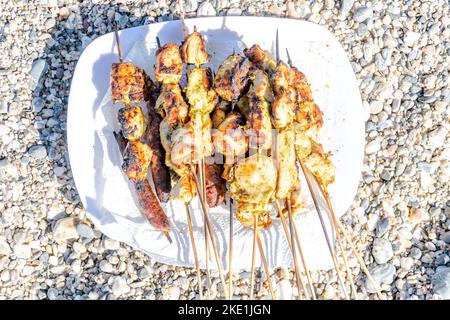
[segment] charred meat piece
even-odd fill
[[[272,134],[272,128],[271,119],[269,111],[269,102],[273,100],[273,96],[267,74],[263,71],[259,69],[255,69],[252,73],[252,84],[248,93],[249,109],[249,113],[247,121],[247,125],[249,134],[249,143],[251,148],[270,149]]]
[[[268,71],[269,72],[275,69],[277,64],[275,60],[269,55],[267,51],[262,50],[260,46],[256,44],[249,48],[244,50],[244,53],[247,58],[253,63],[264,70]]]
[[[290,71],[290,81],[292,86],[294,87],[298,94],[298,101],[300,104],[304,102],[313,101],[312,92],[310,87],[306,79],[305,75],[296,68],[291,66]]]
[[[229,102],[224,100],[220,100],[218,104],[216,104],[215,108],[214,108],[212,116],[212,120],[213,128],[218,128],[218,127],[224,120],[228,112],[231,108],[231,107]]]
[[[224,202],[225,198],[226,189],[225,180],[221,177],[223,170],[222,166],[215,164],[206,164],[205,167],[206,192],[206,196],[207,202],[209,207],[216,207]]]
[[[244,128],[245,120],[242,115],[236,112],[230,112],[224,120],[213,134],[213,140],[215,151],[225,155],[226,159],[226,163],[234,163],[235,158],[241,155],[244,155],[248,149],[248,142]]]
[[[166,119],[170,127],[175,127],[176,125],[186,123],[188,119],[189,107],[184,100],[181,91],[179,84],[164,84],[161,89],[161,92],[156,102],[155,107],[156,111],[164,118]]]
[[[295,116],[296,120],[300,125],[304,131],[310,130],[312,128],[316,130],[322,127],[323,123],[323,115],[317,104],[313,102],[308,101],[301,104],[300,109]]]
[[[285,63],[281,62],[279,62],[276,67],[274,71],[270,73],[270,78],[273,88],[275,94],[278,95],[282,93],[286,90],[291,86],[290,75],[291,72],[289,68]]]
[[[195,31],[187,36],[184,41],[180,49],[182,58],[186,64],[192,64],[198,66],[202,64],[208,63],[210,58],[206,50],[205,43],[203,38],[199,32]]]
[[[273,126],[278,129],[282,129],[293,123],[294,117],[295,117],[296,101],[297,96],[295,91],[292,87],[288,87],[288,88],[275,97],[273,102],[271,106],[272,122]]]
[[[232,54],[222,63],[217,72],[214,82],[216,92],[226,101],[237,101],[246,87],[248,82],[248,75],[250,68],[250,61],[244,57],[234,54]]]
[[[325,187],[334,182],[335,178],[335,172],[336,168],[330,159],[331,152],[325,152],[322,145],[316,142],[312,141],[312,145],[311,154],[304,160],[304,164],[319,181],[321,185]]]
[[[145,120],[143,115],[142,110],[139,106],[134,106],[126,105],[122,108],[118,110],[118,122],[122,133],[125,138],[130,141],[134,141],[138,140],[143,136],[145,129]]]
[[[150,169],[157,196],[161,202],[167,202],[169,199],[171,188],[170,173],[168,168],[165,164],[166,154],[161,142],[159,129],[161,120],[159,116],[156,112],[152,103],[148,103],[148,110],[149,115],[148,120],[148,127],[145,136],[145,141],[149,146],[152,152],[152,155],[150,165]]]
[[[112,63],[110,76],[111,80],[111,90],[112,100],[115,102],[134,103],[146,101],[148,100],[148,88],[150,79],[145,72],[141,69],[128,62],[121,62],[119,63]]]
[[[158,230],[163,231],[167,236],[168,230],[171,226],[170,222],[167,216],[164,211],[161,207],[149,184],[148,180],[144,178],[144,180],[133,182],[134,190],[138,199],[138,207],[141,213],[145,216],[152,226]],[[124,139],[123,136],[114,132],[114,135],[118,144],[120,152],[123,154],[127,145],[127,140]]]
[[[171,226],[170,222],[167,216],[162,208],[158,202],[158,200],[154,194],[149,183],[147,179],[135,182],[135,187],[138,199],[139,204],[143,213],[152,226],[159,230],[163,231],[166,235]]]
[[[201,112],[207,114],[211,113],[215,106],[217,102],[217,96],[215,91],[211,89],[211,72],[209,68],[193,68],[189,73],[188,77],[188,81],[186,89],[186,94],[190,107],[189,113]]]
[[[152,154],[151,150],[149,146],[139,141],[130,141],[125,151],[123,165],[122,163],[122,168],[129,179],[134,182],[139,181],[146,179],[147,173],[148,168],[151,160]]]
[[[183,67],[183,65],[179,49],[176,43],[167,43],[158,49],[156,53],[155,63],[154,67],[155,77],[157,81],[166,84],[178,84],[181,79]]]

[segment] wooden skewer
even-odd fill
[[[298,294],[298,300],[300,297],[300,284],[301,284],[306,296],[308,297],[308,295],[306,287],[302,277],[299,270],[298,263],[296,255],[296,249],[294,239],[293,218],[292,214],[292,210],[290,202],[290,199],[286,199],[286,200],[288,207],[288,214],[289,230],[292,246],[292,254],[293,252],[295,270],[297,282]]]
[[[346,288],[340,273],[340,270],[338,266],[338,262],[333,249],[332,244],[327,231],[324,220],[314,192],[308,174],[307,170],[304,166],[302,161],[299,157],[298,159],[304,175],[307,182],[308,188],[309,190],[320,221],[325,238],[332,260],[336,271],[339,283],[343,290],[345,296],[348,301],[349,296]]]
[[[256,234],[257,240],[257,242],[261,258],[261,260],[262,260],[265,272],[271,294],[273,300],[276,300],[276,297],[272,282],[272,281],[268,265],[267,260],[265,256],[263,248],[261,239],[260,238],[259,233]]]
[[[203,289],[201,275],[200,271],[198,255],[194,237],[193,228],[190,214],[188,206],[186,202],[185,206],[190,237],[193,250],[194,254],[196,268],[197,278],[199,289],[200,300],[203,300]]]
[[[352,240],[348,234],[345,228],[340,221],[336,216],[327,190],[319,183],[318,178],[314,176],[316,183],[320,186],[320,190],[325,199],[334,223],[337,224],[335,228],[337,232],[340,230],[349,244],[352,251],[355,257],[356,257],[367,277],[376,291],[376,293],[379,299],[383,299],[378,284],[375,282],[362,258],[356,250],[355,246]]]
[[[233,221],[232,200],[230,195],[230,200],[229,207],[230,213],[229,217],[230,221],[230,225],[229,244],[229,285],[228,290],[229,296],[229,300],[232,300],[233,284],[232,278],[233,276],[232,271],[232,267],[233,247]]]
[[[257,225],[257,221],[256,217],[254,217],[253,236],[252,256],[251,272],[250,295],[250,300],[254,300],[254,290],[255,272],[255,267],[256,247],[256,242],[258,234]]]
[[[292,254],[294,258],[293,251],[293,243],[291,242],[291,238],[288,229],[286,220],[283,213],[280,205],[278,199],[276,199],[275,202],[282,224],[285,235]],[[306,287],[302,278],[300,276],[300,282],[302,286],[306,299],[310,299],[308,292],[307,293]],[[301,294],[299,288],[298,286],[298,288],[299,298]],[[294,226],[295,228],[295,223]]]
[[[119,62],[123,62],[122,54],[121,50],[119,34],[118,31],[117,27],[116,25],[115,31],[115,35],[116,41],[118,52],[118,56]]]
[[[306,261],[302,248],[299,238],[299,234],[295,223],[293,223],[294,230],[296,242],[298,247],[303,266],[305,271],[308,282],[313,300],[316,300],[317,298],[310,274],[310,271],[306,263]]]
[[[226,298],[227,294],[227,290],[226,283],[224,279],[223,269],[221,263],[218,253],[216,242],[213,234],[208,212],[206,203],[206,199],[203,198],[203,194],[198,190],[202,190],[201,189],[199,180],[195,171],[191,166],[190,168],[192,173],[194,177],[194,182],[195,182],[203,212],[204,216],[204,220],[207,228],[208,233],[208,237],[211,241],[213,251],[218,268],[221,281]]]

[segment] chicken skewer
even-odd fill
[[[257,46],[254,46],[244,51],[245,55],[256,65],[267,72],[270,76],[275,96],[268,95],[271,100],[272,117],[275,109],[283,111],[278,113],[281,119],[272,118],[272,124],[276,128],[280,130],[277,141],[277,148],[275,153],[278,158],[279,172],[277,186],[277,203],[279,199],[287,198],[293,188],[296,181],[297,171],[295,164],[295,156],[292,149],[292,130],[286,128],[291,120],[287,111],[286,105],[289,105],[291,97],[293,94],[292,89],[287,86],[286,83],[279,83],[282,78],[284,65],[279,64]],[[295,244],[289,235],[287,228],[284,228],[288,243],[291,243],[290,247],[293,258],[297,284],[298,289],[303,288],[307,298],[310,298],[299,269],[296,255]],[[283,213],[279,211],[280,216],[284,219]]]
[[[203,299],[203,291],[197,249],[194,238],[191,218],[188,206],[195,193],[194,189],[191,185],[193,182],[188,167],[184,165],[178,166],[172,162],[171,137],[176,129],[184,124],[188,122],[188,107],[181,94],[181,90],[178,84],[181,78],[182,68],[182,63],[180,54],[177,45],[172,42],[158,48],[155,67],[155,76],[158,81],[162,83],[162,89],[156,104],[156,110],[163,116],[163,120],[160,125],[161,137],[161,141],[166,151],[166,164],[176,172],[180,177],[178,184],[178,197],[184,202],[190,237],[194,254],[196,268],[196,272],[199,285],[199,290],[200,298]],[[157,37],[158,44],[160,43]]]
[[[326,198],[332,219],[332,224],[336,232],[337,244],[343,258],[344,264],[352,291],[353,296],[357,299],[356,289],[350,268],[349,269],[348,263],[339,234],[339,230],[337,225],[337,221],[328,196],[327,198],[326,188],[328,184],[334,181],[334,168],[331,175],[326,172],[330,170],[323,170],[325,175],[318,170],[313,175],[317,182],[320,190],[324,193],[324,197]],[[314,203],[318,212],[321,210],[318,208],[316,197],[312,188],[308,175],[309,170],[308,165],[304,165],[302,157],[301,158],[302,153],[299,153],[298,160],[307,181],[308,187],[313,198]],[[318,154],[322,156],[318,159],[331,163],[320,147],[314,149],[319,150]],[[309,94],[303,96],[307,105],[312,106],[316,104],[312,103],[312,97],[308,98]],[[288,62],[296,74],[301,73],[292,66],[292,62],[289,55],[289,52],[286,50],[288,58]],[[300,77],[303,82],[304,88],[309,87],[304,77]],[[322,122],[321,119],[317,122],[318,127],[320,127]],[[307,112],[312,110],[310,108],[306,108]],[[319,178],[324,183],[318,183]],[[311,117],[316,119],[321,118],[321,116],[317,117]],[[372,278],[369,273],[368,277]],[[310,90],[305,90],[305,92],[310,91]],[[317,116],[319,113],[315,113]],[[323,224],[322,218],[321,223]]]
[[[215,128],[218,128],[225,118],[226,107],[226,103],[231,102],[232,104],[231,110],[234,111],[234,106],[238,99],[241,95],[247,84],[248,80],[248,74],[250,67],[249,59],[233,54],[226,58],[219,68],[216,76],[214,80],[215,89],[218,94],[223,99],[223,102],[218,104],[218,106],[213,115],[213,123]],[[232,271],[233,249],[233,223],[234,223],[231,197],[230,196],[229,213],[229,226],[230,230],[229,239],[229,298],[231,301],[232,295]],[[229,166],[236,162],[236,154],[234,149],[230,156],[227,152],[221,152],[227,157],[226,165]]]
[[[142,69],[136,67],[132,64],[123,61],[118,31],[116,28],[115,33],[119,57],[119,63],[113,63],[111,69],[111,93],[113,102],[122,102],[126,105],[119,110],[118,117],[119,123],[123,137],[115,133],[115,137],[124,160],[122,166],[124,172],[133,186],[138,199],[139,205],[141,211],[155,228],[163,232],[170,242],[172,242],[169,233],[169,229],[171,225],[168,219],[151,188],[146,177],[148,168],[150,164],[152,156],[152,150],[147,144],[140,141],[143,137],[145,132],[145,123],[141,108],[138,106],[132,106],[128,103],[147,101],[149,97],[148,89],[151,84],[151,80]]]

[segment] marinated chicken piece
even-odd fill
[[[275,192],[277,180],[277,172],[272,159],[261,154],[256,154],[241,160],[234,166],[232,176],[233,176],[233,180],[230,186],[230,193],[231,197],[239,202],[244,202],[258,204],[270,203],[273,199]]]
[[[184,126],[176,129],[172,132],[170,139],[170,153],[171,161],[174,165],[178,167],[184,164],[189,164],[193,163],[193,154],[195,147],[195,143],[191,126]]]
[[[291,129],[286,129],[281,131],[280,131],[277,137],[276,149],[278,172],[276,195],[277,199],[286,199],[293,190],[297,181],[297,174],[298,170],[296,166],[296,161],[295,146],[293,142],[295,139],[295,132]]]
[[[280,95],[285,91],[291,86],[290,75],[290,71],[289,66],[282,62],[278,62],[277,66],[273,72],[271,72],[270,77],[274,92],[276,95]]]
[[[178,84],[181,79],[183,67],[183,65],[179,49],[176,43],[168,43],[157,49],[154,68],[155,77],[157,81],[166,84]]]
[[[248,95],[249,107],[249,114],[247,120],[247,124],[250,148],[270,149],[272,137],[272,128],[271,119],[269,111],[269,102],[273,100],[273,96],[271,90],[268,77],[264,71],[255,68],[252,73],[252,84],[247,95]]]
[[[319,108],[316,103],[308,101],[300,104],[300,111],[296,112],[295,119],[301,126],[303,131],[307,131],[311,128],[315,128],[317,130],[321,128],[323,124],[323,116],[322,112]]]
[[[142,110],[139,106],[131,106],[126,104],[123,108],[119,109],[118,114],[118,123],[120,127],[122,133],[125,138],[130,141],[134,141],[138,140],[143,136],[145,129],[145,122]]]
[[[295,90],[291,87],[288,88],[275,97],[274,101],[271,106],[272,122],[273,126],[278,129],[282,129],[292,124],[295,118],[296,94]]]
[[[304,131],[298,130],[299,126],[295,126],[295,137],[294,142],[296,155],[299,159],[303,160],[307,158],[311,153],[312,146],[311,144],[311,140],[310,138]]]
[[[239,100],[238,99],[237,106],[241,114],[247,119],[248,119],[250,113],[249,104],[249,99],[247,95],[243,95]]]
[[[203,64],[208,63],[210,58],[206,50],[205,43],[203,38],[199,32],[195,31],[187,36],[184,41],[180,49],[182,58],[183,58],[184,62],[188,64],[192,64],[198,67],[199,65]]]
[[[198,163],[201,159],[213,155],[214,149],[212,142],[211,130],[212,128],[212,121],[208,113],[195,112],[197,113],[191,113],[191,120],[189,123],[190,127],[191,125],[194,142],[195,149],[194,147],[193,161]]]
[[[217,96],[214,90],[211,89],[211,72],[209,68],[195,68],[189,72],[188,79],[188,83],[186,89],[186,95],[188,99],[190,106],[190,113],[199,112],[203,113],[208,114],[212,112],[216,104],[217,100]]]
[[[231,108],[229,102],[224,100],[220,100],[218,104],[216,104],[215,108],[214,108],[212,116],[212,120],[213,128],[218,128],[218,127],[224,120],[228,112]]]
[[[312,144],[312,151],[310,155],[304,160],[304,164],[319,181],[320,184],[325,187],[334,182],[335,178],[335,172],[336,168],[329,158],[331,154],[331,152],[325,153],[321,144],[314,142]]]
[[[270,226],[272,222],[270,215],[270,209],[267,203],[261,206],[252,203],[238,202],[236,210],[236,216],[237,220],[241,222],[244,227],[250,228],[254,228],[254,219],[258,217],[258,228],[266,228]]]
[[[238,156],[243,155],[248,151],[248,142],[244,128],[245,120],[242,115],[236,112],[231,112],[226,117],[224,121],[222,122],[214,133],[213,140],[215,151],[225,155],[225,164],[233,164]]]
[[[119,63],[112,63],[110,76],[111,86],[111,94],[113,102],[121,102],[128,103],[132,102],[134,103],[146,101],[148,100],[148,88],[150,79],[143,69],[141,69],[128,62],[121,62]]]
[[[130,141],[125,151],[122,168],[129,179],[134,182],[139,181],[146,179],[148,168],[151,160],[152,154],[151,150],[149,146],[139,141]]]
[[[313,101],[312,92],[310,87],[306,79],[305,75],[296,68],[291,66],[290,71],[290,81],[291,85],[295,88],[298,93],[298,101],[300,104],[304,102],[311,101]]]
[[[167,202],[169,199],[171,188],[170,174],[169,169],[165,164],[166,152],[162,145],[160,137],[160,126],[161,120],[159,116],[156,112],[153,104],[155,100],[150,98],[148,105],[148,124],[146,132],[144,135],[144,142],[148,144],[152,152],[152,156],[150,165],[150,169],[157,196],[161,202]]]
[[[188,203],[192,200],[196,193],[196,187],[194,179],[192,175],[187,166],[182,165],[181,167],[177,168],[177,173],[179,178],[176,184],[172,190],[173,197],[178,200],[182,201],[184,203]]]
[[[205,167],[206,192],[206,197],[209,208],[216,207],[223,203],[225,199],[226,189],[225,180],[221,177],[223,170],[222,166],[215,164],[206,164]]]
[[[186,123],[188,119],[189,107],[184,100],[181,91],[179,84],[164,84],[161,89],[161,92],[157,100],[155,105],[155,109],[163,118],[167,120],[168,125],[172,128],[181,123],[181,124]]]
[[[259,67],[267,71],[271,71],[275,69],[277,65],[276,61],[269,55],[267,51],[262,50],[259,45],[255,44],[250,48],[244,50],[244,53],[247,58],[253,63]]]
[[[232,54],[226,58],[224,62],[220,66],[215,77],[214,83],[216,92],[220,95],[220,97],[227,101],[233,102],[238,100],[246,87],[248,82],[248,76],[251,64],[247,58],[234,54]]]

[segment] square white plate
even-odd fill
[[[84,51],[79,60],[73,77],[69,99],[67,127],[69,158],[77,190],[90,218],[99,230],[111,238],[121,241],[145,252],[158,261],[179,265],[194,266],[194,259],[187,231],[184,206],[176,201],[170,201],[164,208],[174,225],[172,245],[140,215],[131,195],[128,183],[120,169],[121,158],[112,133],[116,125],[117,106],[113,105],[109,98],[109,76],[111,63],[118,60],[116,45],[113,32],[95,39]],[[365,136],[363,109],[355,76],[343,48],[330,32],[318,25],[303,21],[277,18],[255,17],[215,17],[185,20],[190,32],[194,26],[205,36],[209,53],[214,57],[211,65],[214,70],[234,50],[239,53],[244,44],[248,46],[257,43],[264,49],[274,52],[275,33],[279,29],[281,58],[287,61],[284,48],[288,48],[293,62],[306,76],[312,87],[314,98],[324,113],[324,124],[320,139],[326,149],[333,152],[332,158],[337,167],[336,180],[328,189],[337,215],[342,216],[351,205],[359,184],[364,154]],[[171,21],[132,28],[120,31],[122,52],[126,59],[145,69],[154,80],[153,71],[155,40],[157,35],[163,44],[172,41],[182,43],[181,21]],[[332,265],[318,218],[311,201],[306,185],[303,180],[305,210],[296,219],[306,259],[311,269],[329,269]],[[292,266],[290,251],[279,220],[275,218],[273,225],[260,233],[270,267]],[[251,267],[252,232],[236,222],[234,226],[235,232],[233,270]],[[217,236],[220,255],[226,268],[229,227],[228,209],[224,207],[211,209],[210,213]],[[201,266],[205,264],[202,218],[198,202],[195,198],[190,207],[194,213],[195,233]],[[214,269],[216,263],[209,263]]]

